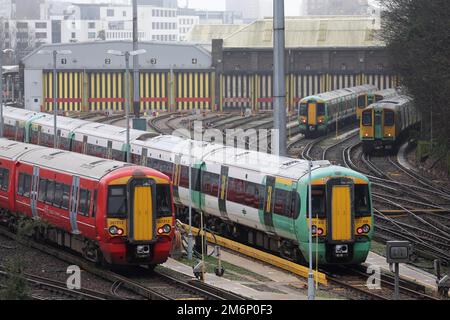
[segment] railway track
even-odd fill
[[[111,282],[111,294],[103,296],[113,298],[124,299],[117,295],[118,288],[122,288],[139,296],[143,299],[154,300],[173,300],[178,299],[201,300],[245,300],[240,296],[227,291],[204,284],[192,279],[191,280],[181,279],[186,276],[177,277],[158,270],[154,272],[147,270],[145,275],[142,273],[144,269],[141,268],[139,276],[134,275],[130,276],[125,276],[120,273],[97,267],[93,264],[79,257],[58,248],[18,237],[4,228],[0,226],[0,234],[16,241],[20,243],[53,256],[72,265],[76,265],[85,271]]]
[[[367,285],[370,274],[367,273],[367,268],[360,266],[354,267],[333,267],[338,270],[326,270],[324,271],[327,275],[330,282],[351,290],[355,295],[352,299],[379,300],[392,300],[394,293],[395,280],[393,276],[389,274],[381,274],[380,284],[380,288],[369,288]],[[402,280],[400,280],[399,292],[401,300],[441,300],[438,298],[428,294],[423,286]]]
[[[112,295],[106,294],[102,292],[88,289],[72,290],[68,289],[66,283],[43,277],[27,273],[23,273],[23,278],[27,283],[31,289],[32,292],[31,297],[37,300],[50,300],[61,299],[68,300],[66,299],[75,300],[117,300],[118,298]],[[0,266],[0,277],[6,279],[12,275],[2,266]]]

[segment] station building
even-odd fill
[[[240,111],[244,108],[250,108],[255,112],[272,110],[273,80],[273,28],[272,19],[263,19],[244,26],[225,26],[198,25],[192,30],[187,43],[159,42],[144,42],[139,45],[148,52],[140,57],[140,82],[141,110],[169,111],[206,110]],[[319,17],[299,17],[286,19],[286,105],[292,112],[303,97],[331,90],[368,83],[383,89],[397,86],[398,79],[391,68],[385,46],[379,38],[380,26],[379,21],[373,17],[343,16],[323,16]],[[124,75],[125,65],[123,57],[109,56],[107,50],[131,50],[131,42],[121,41],[46,45],[43,50],[71,49],[72,55],[58,58],[58,95],[64,111],[111,110],[116,111],[123,110],[125,89]],[[37,110],[52,110],[52,56],[39,55],[37,49],[22,60],[22,66],[24,75],[26,108]]]

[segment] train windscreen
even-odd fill
[[[312,186],[312,215],[313,217],[324,218],[326,217],[326,195],[325,186]],[[308,208],[307,215],[308,217],[309,215],[309,202],[308,200],[307,210]]]
[[[307,105],[306,103],[302,103],[300,106],[300,116],[307,116]]]
[[[385,126],[393,126],[394,124],[394,112],[390,111],[385,111],[384,118],[384,122]]]
[[[318,103],[317,106],[317,116],[324,116],[325,114],[325,104],[323,103]]]
[[[371,214],[370,202],[369,189],[368,185],[360,184],[356,184],[354,187],[354,206],[355,216],[358,217],[363,217],[370,216]]]
[[[370,111],[366,111],[362,113],[362,125],[365,126],[371,126],[372,124],[372,112]]]
[[[171,217],[172,215],[171,196],[170,189],[170,185],[160,184],[159,183],[156,187],[156,202],[157,216],[158,218],[167,217]]]
[[[110,186],[108,191],[108,195],[107,216],[110,218],[127,218],[127,201],[126,186]]]

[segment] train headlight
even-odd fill
[[[366,225],[363,225],[362,229],[364,233],[369,233],[371,229],[369,225],[365,224]]]
[[[109,233],[112,235],[116,235],[118,234],[118,230],[120,230],[115,226],[111,226],[109,229]]]
[[[313,225],[311,231],[314,236],[317,232],[317,226]]]
[[[164,233],[164,229],[163,228],[159,228],[158,230],[158,234],[163,234]]]
[[[322,228],[319,228],[317,232],[318,236],[319,236],[323,235],[323,231],[324,232]]]
[[[124,234],[124,230],[122,229],[118,229],[117,231],[117,235],[122,236]]]
[[[171,226],[167,224],[168,225],[164,225],[163,229],[164,233],[170,233],[171,229]]]
[[[357,232],[359,235],[363,233],[363,229],[361,227],[357,229]]]

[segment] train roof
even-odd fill
[[[28,152],[39,149],[44,149],[44,147],[33,145],[31,145],[19,142],[9,140],[5,138],[0,138],[0,156],[1,158],[5,158],[11,160],[15,160],[22,155]]]
[[[58,116],[57,121],[57,125],[58,129],[64,130],[70,132],[80,127],[89,123],[88,121],[83,120],[74,118]],[[53,128],[54,124],[54,120],[53,115],[46,115],[43,117],[33,121],[33,124],[36,125],[44,126]]]
[[[12,119],[16,121],[20,121],[24,122],[29,121],[37,117],[41,117],[45,116],[45,114],[32,111],[26,109],[4,106],[4,112],[3,114],[5,119]]]
[[[23,155],[19,158],[21,162],[31,165],[36,165],[57,171],[69,174],[92,179],[99,180],[109,173],[118,169],[130,166],[130,164],[125,163],[112,160],[108,160],[72,152],[49,148],[39,148]]]
[[[400,94],[399,93],[395,88],[390,88],[388,89],[379,90],[375,92],[374,91],[374,95],[379,95],[385,97],[392,97]]]
[[[104,138],[105,139],[118,141],[126,143],[126,128],[121,127],[107,124],[92,122],[87,122],[83,126],[76,128],[74,131],[75,134],[88,135],[92,137]],[[131,129],[130,132],[130,140],[142,139],[148,135],[151,135],[151,133],[139,130]]]
[[[182,155],[187,163],[190,154],[196,162],[214,163],[262,173],[297,180],[304,176],[308,171],[308,161],[285,157],[281,157],[276,155],[226,146],[219,144],[191,140],[191,141],[179,137],[166,135],[157,137],[148,141],[139,143],[138,145],[150,149]],[[331,166],[329,161],[313,161],[313,170],[323,167]]]
[[[402,95],[398,95],[393,97],[382,100],[367,107],[367,109],[388,109],[396,111],[397,110],[407,105],[412,101],[410,97]]]
[[[357,86],[353,87],[345,88],[337,90],[326,92],[319,94],[307,97],[306,97],[301,101],[306,100],[313,99],[322,100],[326,102],[336,99],[345,97],[351,95],[377,90],[377,87],[372,85],[367,84],[365,85]]]

